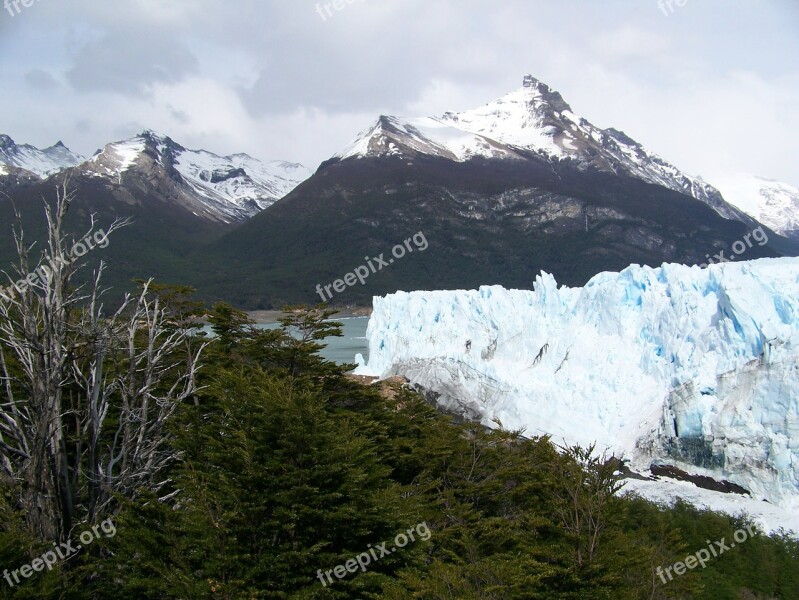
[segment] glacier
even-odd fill
[[[375,299],[367,333],[370,354],[368,364],[359,356],[357,374],[385,377],[400,375],[432,394],[441,408],[493,426],[524,430],[527,435],[551,435],[555,443],[593,444],[626,459],[633,470],[646,471],[652,463],[673,465],[692,473],[730,481],[751,491],[752,505],[769,503],[799,517],[799,257],[711,265],[705,268],[667,263],[658,268],[633,265],[618,273],[599,273],[582,288],[559,287],[552,276],[541,272],[530,291],[488,286],[475,290],[399,292]]]

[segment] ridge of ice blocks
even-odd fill
[[[375,299],[367,334],[371,358],[355,372],[383,377],[401,375],[435,394],[440,406],[493,426],[496,419],[508,429],[524,429],[528,436],[550,434],[554,442],[592,444],[630,460],[631,467],[644,470],[653,462],[672,464],[689,471],[731,481],[749,490],[755,500],[765,500],[799,514],[799,258],[784,258],[712,265],[706,269],[666,263],[658,269],[634,265],[618,273],[599,273],[582,288],[558,287],[553,276],[543,273],[537,277],[532,290],[509,290],[495,285],[473,290],[400,292]]]

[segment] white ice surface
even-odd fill
[[[558,287],[551,275],[539,275],[532,290],[509,290],[495,286],[466,291],[400,292],[376,299],[368,330],[370,360],[356,372],[383,377],[398,374],[440,395],[440,405],[476,418],[489,425],[497,418],[507,428],[524,428],[528,435],[551,434],[556,442],[592,443],[631,460],[631,467],[643,471],[654,461],[666,462],[692,472],[729,480],[751,491],[756,500],[765,499],[797,514],[799,507],[799,258],[785,258],[713,265],[706,269],[669,264],[656,269],[634,265],[619,273],[600,273],[582,288]],[[700,469],[691,458],[674,456],[668,449],[671,444],[698,443],[717,460]]]
[[[759,529],[769,534],[779,532],[781,529],[795,537],[799,537],[799,512],[788,510],[779,506],[737,494],[728,494],[702,489],[689,482],[665,478],[654,481],[647,481],[632,479],[626,479],[622,494],[635,494],[653,502],[672,507],[679,498],[694,506],[735,516],[743,514],[752,517]]]

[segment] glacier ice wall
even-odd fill
[[[581,288],[558,287],[552,275],[541,273],[531,290],[508,290],[495,285],[469,290],[397,293],[375,299],[367,334],[371,359],[356,372],[384,377],[400,374],[437,395],[440,406],[492,425],[496,419],[506,428],[524,428],[528,435],[551,434],[554,441],[598,445],[630,459],[638,469],[657,461],[688,467],[691,471],[729,480],[750,490],[754,496],[799,511],[799,258],[785,258],[713,265],[705,269],[667,264],[659,268],[632,266],[619,273],[600,273]]]

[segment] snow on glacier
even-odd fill
[[[632,467],[643,471],[654,461],[674,464],[688,471],[731,481],[751,491],[754,499],[763,499],[799,515],[799,258],[784,258],[712,265],[706,269],[670,264],[657,268],[632,266],[619,273],[599,273],[582,288],[558,287],[553,276],[541,273],[531,290],[511,290],[489,285],[476,290],[399,292],[375,299],[368,330],[370,361],[355,372],[383,377],[399,374],[437,394],[440,405],[492,425],[496,419],[506,428],[524,428],[528,435],[551,434],[554,442],[592,443],[631,460]]]

